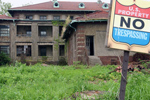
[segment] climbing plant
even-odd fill
[[[52,21],[52,25],[55,26],[63,26],[64,24],[65,23],[57,20],[56,21]]]

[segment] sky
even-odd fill
[[[52,1],[50,0],[1,0],[2,2],[11,3],[12,5],[12,7],[17,7],[22,6],[26,4],[35,4],[45,2]],[[97,2],[97,0],[56,0],[59,1],[71,1],[84,2]],[[110,0],[102,0],[103,2],[110,3]]]

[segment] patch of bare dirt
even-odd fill
[[[80,97],[84,100],[95,100],[100,99],[100,95],[104,95],[103,94],[107,92],[105,91],[100,91],[94,90],[92,91],[85,91],[80,93],[78,92],[76,93],[71,97],[75,98]]]

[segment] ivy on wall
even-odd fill
[[[56,21],[52,21],[52,25],[55,26],[63,26],[64,24],[64,22],[61,22],[57,20]]]

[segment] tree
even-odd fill
[[[0,14],[3,15],[11,16],[8,11],[8,9],[12,7],[11,3],[7,3],[3,2],[0,0]]]

